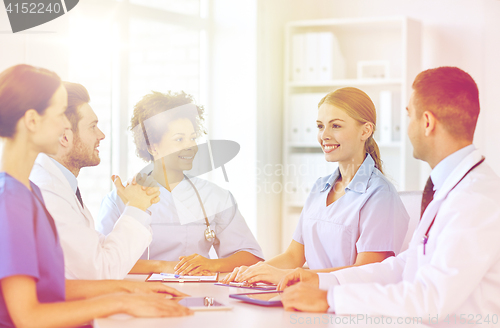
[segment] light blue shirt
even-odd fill
[[[70,171],[63,165],[56,160],[50,157],[49,157],[56,165],[61,171],[68,181],[75,195],[78,187],[78,184],[77,179],[74,174]]]
[[[395,188],[381,172],[376,168],[372,157],[368,154],[364,161],[347,187],[343,196],[328,206],[326,206],[328,193],[340,175],[339,169],[329,176],[318,179],[314,185],[302,211],[293,239],[304,245],[305,257],[310,269],[320,269],[354,265],[358,253],[365,252],[392,252],[398,255],[406,234],[409,218],[404,206]]]
[[[436,165],[432,171],[430,175],[432,181],[434,185],[434,192],[440,189],[450,174],[459,164],[459,163],[475,150],[477,149],[472,144],[455,152],[448,156]]]

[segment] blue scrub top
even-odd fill
[[[345,195],[326,207],[328,193],[340,175],[339,168],[332,175],[317,179],[305,203],[293,239],[304,245],[305,256],[308,266],[312,269],[332,268],[352,265],[355,263],[357,254],[363,252],[388,252],[399,253],[407,231],[409,216],[394,186],[376,167],[373,159],[368,153],[366,158],[345,190]]]
[[[34,192],[43,203],[43,198],[39,189],[35,184],[31,183],[32,192],[23,184],[5,172],[0,172],[0,280],[7,277],[19,275],[26,275],[34,278],[36,282],[36,291],[39,302],[44,303],[65,301],[65,283],[63,254],[55,226],[51,226],[50,222],[41,204],[35,197]],[[0,327],[14,327],[7,309],[0,284]]]
[[[153,238],[150,248],[150,259],[170,261],[178,261],[180,256],[186,256],[195,253],[208,258],[210,249],[213,246],[219,258],[225,258],[239,251],[246,251],[262,259],[263,255],[262,250],[251,232],[239,210],[233,195],[228,191],[208,181],[195,177],[190,177],[191,182],[196,186],[205,208],[211,228],[216,234],[216,239],[210,242],[205,239],[206,224],[200,204],[192,186],[185,178],[170,192],[158,183],[160,190],[160,202],[147,209],[151,211]],[[106,196],[102,203],[96,224],[97,230],[106,235],[110,233],[125,207],[115,189]],[[140,258],[147,259],[147,252]]]

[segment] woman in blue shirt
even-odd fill
[[[376,121],[376,111],[373,102],[363,91],[355,88],[342,88],[328,94],[319,102],[317,125],[318,129],[318,141],[328,162],[338,162],[338,169],[329,176],[318,179],[307,199],[291,243],[285,252],[265,262],[261,262],[249,267],[236,268],[223,282],[233,281],[253,283],[262,281],[266,282],[277,283],[292,269],[303,266],[306,261],[310,269],[320,272],[328,272],[351,266],[356,266],[381,261],[388,257],[399,253],[406,233],[409,217],[394,187],[383,174],[378,146],[373,138]]]
[[[82,325],[94,318],[107,316],[117,313],[126,313],[137,316],[164,316],[189,314],[189,310],[158,295],[122,293],[137,288],[147,293],[161,291],[175,295],[181,294],[170,287],[167,291],[158,285],[152,288],[145,283],[130,283],[117,281],[65,281],[63,255],[54,221],[46,209],[39,188],[28,179],[38,153],[56,154],[59,146],[59,139],[64,130],[71,127],[65,113],[67,102],[67,93],[56,73],[26,65],[17,65],[6,70],[0,74],[0,135],[3,141],[0,171],[0,327],[49,327],[64,327]]]

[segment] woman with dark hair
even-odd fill
[[[0,74],[0,136],[4,144],[1,158],[0,173],[0,327],[64,327],[82,325],[94,318],[107,316],[117,313],[126,313],[136,316],[168,316],[189,314],[189,310],[157,294],[126,294],[128,287],[139,287],[116,281],[66,281],[64,277],[64,264],[63,255],[54,221],[46,208],[39,188],[28,179],[38,153],[56,154],[59,146],[59,138],[70,125],[65,113],[67,102],[67,92],[56,74],[47,70],[26,65],[17,65],[6,70]],[[182,295],[173,289],[157,288],[174,295]],[[154,288],[142,288],[146,292],[154,292]]]
[[[232,281],[252,283],[263,281],[277,284],[291,270],[304,265],[306,261],[310,269],[320,272],[328,272],[351,266],[357,266],[381,261],[388,257],[399,253],[406,233],[409,217],[392,183],[383,175],[379,149],[373,137],[376,123],[376,111],[373,103],[367,94],[356,88],[347,87],[328,93],[318,104],[317,126],[318,130],[318,141],[328,162],[338,162],[339,168],[330,175],[318,179],[312,188],[301,214],[299,222],[290,245],[285,252],[269,260],[250,267],[242,267],[234,269],[233,273],[225,278],[224,282]]]
[[[239,210],[233,195],[228,191],[204,179],[189,175],[191,171],[207,164],[196,161],[204,158],[201,146],[196,141],[203,132],[203,107],[195,105],[191,96],[183,92],[173,93],[151,92],[135,105],[131,125],[138,156],[150,164],[140,172],[147,174],[160,189],[160,202],[152,205],[149,209],[152,213],[153,240],[149,248],[149,259],[168,261],[162,271],[193,275],[211,272],[227,272],[240,265],[251,265],[263,259],[262,251],[247,225]],[[124,204],[114,189],[103,201],[96,227],[104,234],[109,234],[124,208]],[[209,252],[213,245],[219,259],[209,259]],[[140,261],[132,270],[139,270]],[[148,254],[144,254],[142,258],[147,258]]]

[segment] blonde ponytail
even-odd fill
[[[345,88],[341,88],[327,94],[318,104],[318,108],[324,103],[330,104],[343,110],[352,118],[362,124],[369,123],[373,124],[373,131],[371,136],[365,141],[365,152],[371,155],[375,163],[375,167],[383,174],[379,148],[376,142],[373,138],[376,126],[376,111],[375,106],[369,96],[364,92],[359,89],[351,87],[347,87]]]
[[[375,167],[383,174],[382,163],[380,155],[379,147],[374,139],[372,134],[368,140],[366,140],[365,145],[365,149],[366,153],[370,154],[373,159],[375,163]]]

